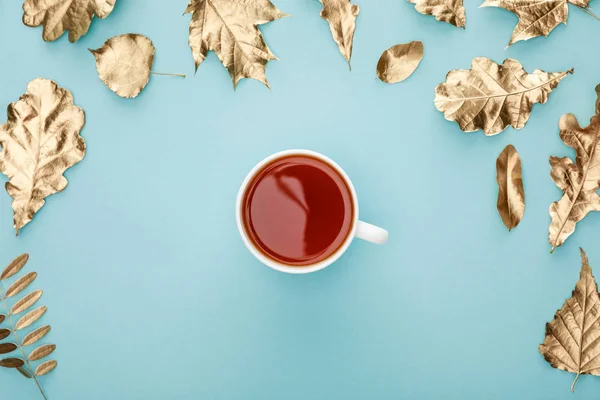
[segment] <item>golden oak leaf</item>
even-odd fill
[[[82,109],[74,105],[71,93],[50,80],[38,78],[28,84],[26,93],[16,102],[9,105],[7,112],[8,120],[6,124],[0,126],[0,171],[10,179],[6,184],[6,190],[13,199],[12,205],[14,212],[14,226],[18,235],[20,229],[30,222],[36,212],[44,205],[46,197],[64,190],[68,182],[63,175],[64,171],[82,160],[85,154],[85,141],[79,134],[84,124],[85,117]]]
[[[586,10],[589,0],[491,0],[486,0],[480,7],[499,7],[515,13],[520,20],[514,29],[508,47],[519,41],[528,40],[540,36],[548,36],[553,29],[561,23],[566,24],[568,13],[568,2]]]
[[[390,83],[396,83],[407,79],[416,69],[420,63],[423,56],[423,44],[419,41],[412,41],[408,43],[396,45],[384,51],[378,62],[376,71],[378,76],[383,82]]]
[[[576,223],[580,221],[591,211],[600,211],[600,196],[596,193],[600,187],[600,114],[600,109],[596,104],[596,114],[592,117],[588,126],[584,128],[580,127],[575,116],[571,114],[563,115],[559,121],[560,137],[565,144],[575,149],[576,153],[576,163],[567,157],[550,156],[551,172],[551,177],[558,187],[564,192],[560,200],[551,204],[549,211],[551,218],[551,223],[549,229],[549,241],[552,246],[552,250],[561,245],[575,231]],[[600,101],[600,84],[596,89]]]
[[[73,43],[88,32],[92,19],[95,15],[99,18],[105,18],[112,12],[116,0],[26,0],[23,4],[23,23],[31,27],[44,26],[42,37],[46,41],[53,41],[60,37],[67,29],[69,32],[69,41]]]
[[[463,4],[463,0],[406,0],[410,3],[415,4],[415,8],[420,14],[434,16],[439,21],[446,22],[458,27],[464,28],[466,25],[466,19],[465,10]]]
[[[277,59],[265,43],[258,26],[287,16],[268,0],[246,0],[242,1],[220,0],[190,0],[184,14],[192,13],[189,31],[189,42],[196,68],[203,62],[210,50],[214,51],[222,63],[228,70],[234,85],[234,90],[241,78],[251,78],[259,81],[269,87],[265,71],[268,61]]]
[[[498,193],[497,208],[503,222],[509,231],[516,227],[523,218],[525,207],[525,200],[522,176],[522,171],[521,160],[517,151],[512,145],[507,145],[497,159],[496,165],[497,171],[497,181],[499,189]]]
[[[546,324],[546,335],[543,343],[539,347],[540,352],[552,367],[576,374],[575,379],[570,390],[574,392],[574,386],[579,376],[585,374],[600,375],[600,295],[585,253],[581,248],[582,266],[580,274],[580,279],[577,283],[572,295],[556,313],[553,320]]]
[[[434,103],[437,109],[442,112],[447,120],[457,122],[463,131],[470,132],[482,129],[486,135],[491,136],[500,133],[510,125],[517,130],[523,128],[529,118],[533,104],[538,103],[542,104],[546,102],[550,93],[564,77],[573,72],[572,69],[566,72],[548,73],[537,69],[529,75],[518,61],[513,59],[506,59],[501,66],[484,57],[473,58],[471,70],[452,70],[447,74],[446,81],[436,87]]]
[[[320,14],[322,18],[328,21],[334,41],[336,42],[341,53],[350,65],[350,60],[352,55],[353,39],[356,27],[356,19],[360,11],[359,6],[351,3],[350,0],[320,0],[323,6]]]

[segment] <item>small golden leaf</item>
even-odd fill
[[[458,27],[464,28],[466,25],[466,19],[465,10],[463,4],[463,0],[408,0],[409,3],[415,4],[415,8],[420,14],[434,16],[439,21],[446,22]]]
[[[265,43],[258,26],[287,16],[268,0],[246,0],[242,2],[235,2],[228,0],[190,0],[184,14],[192,13],[189,31],[189,43],[195,63],[196,70],[206,57],[209,50],[214,51],[231,76],[235,88],[242,78],[251,78],[259,81],[269,87],[265,72],[266,65],[268,61],[277,59]]]
[[[31,272],[16,280],[7,290],[5,296],[8,298],[12,297],[19,293],[26,288],[35,280],[37,276],[37,272]]]
[[[2,328],[4,329],[0,329],[0,340],[2,340],[8,337],[12,332],[11,330]]]
[[[25,362],[21,359],[17,358],[5,358],[7,359],[0,360],[0,367],[9,368],[18,368],[23,366]]]
[[[23,346],[28,346],[34,344],[45,336],[50,332],[51,328],[49,325],[45,325],[33,331],[24,337],[23,341],[22,342]]]
[[[560,137],[565,144],[575,149],[576,153],[575,163],[568,157],[550,157],[551,177],[557,186],[564,192],[560,200],[551,204],[549,210],[551,221],[549,228],[549,241],[552,247],[552,251],[563,243],[575,230],[577,222],[581,221],[590,211],[600,211],[600,196],[596,193],[600,187],[600,109],[596,108],[596,114],[591,119],[587,127],[581,128],[575,116],[571,114],[563,115],[559,121]],[[600,84],[595,89],[599,90]]]
[[[0,315],[0,325],[5,319],[5,315],[1,314]]]
[[[0,127],[0,171],[9,177],[9,181],[6,185],[6,190],[13,199],[12,205],[14,212],[14,226],[18,235],[20,229],[32,220],[34,215],[44,204],[46,197],[64,190],[68,182],[63,175],[64,171],[82,160],[85,154],[85,142],[79,134],[85,119],[83,110],[73,104],[73,97],[69,91],[58,86],[55,82],[41,78],[37,78],[28,84],[26,93],[16,102],[8,106],[8,122]]]
[[[434,103],[437,109],[442,112],[447,120],[457,122],[463,131],[470,132],[482,129],[487,136],[499,134],[510,125],[517,130],[523,128],[529,118],[533,104],[538,103],[542,104],[546,102],[550,93],[564,77],[573,72],[572,69],[566,72],[548,73],[536,69],[532,74],[528,74],[517,60],[506,59],[501,66],[484,57],[473,58],[471,70],[453,70],[448,73],[445,82],[437,86]]]
[[[26,264],[28,260],[29,256],[27,253],[23,253],[12,261],[5,269],[0,276],[0,280],[8,279],[20,271]]]
[[[423,56],[423,44],[419,41],[412,41],[406,44],[398,44],[384,51],[377,64],[377,74],[380,79],[387,83],[396,83],[407,79],[416,69],[420,63]]]
[[[107,17],[112,11],[116,0],[87,0],[51,1],[25,0],[23,7],[23,23],[31,27],[44,26],[42,37],[44,41],[54,41],[63,34],[65,30],[69,30],[69,40],[71,44],[87,33],[94,15],[101,19]]]
[[[58,363],[54,360],[50,360],[42,363],[36,368],[35,374],[36,376],[40,376],[45,375],[55,369]]]
[[[579,375],[590,374],[600,376],[600,328],[600,297],[596,283],[584,251],[580,248],[582,260],[580,279],[577,283],[571,298],[567,299],[562,308],[557,311],[553,320],[546,324],[546,334],[544,343],[539,346],[539,350],[549,364],[555,368],[577,374],[571,388],[572,392]]]
[[[39,319],[47,310],[47,306],[41,306],[29,312],[22,317],[18,320],[15,326],[16,330],[20,330],[25,328],[29,326]]]
[[[48,344],[40,346],[31,352],[28,358],[31,361],[36,361],[41,359],[47,356],[53,352],[56,348],[56,345],[51,344]]]
[[[18,348],[16,344],[12,343],[0,343],[0,354],[6,354],[11,352],[17,349]]]
[[[15,303],[11,309],[11,314],[18,314],[24,311],[30,307],[37,302],[42,295],[43,294],[42,290],[38,289],[30,293]]]
[[[497,208],[500,215],[505,226],[510,230],[516,227],[522,219],[525,208],[525,200],[522,176],[522,170],[521,161],[518,153],[513,145],[507,145],[498,157],[496,162],[497,176],[496,178],[499,190],[498,193]]]
[[[23,375],[25,377],[29,379],[33,378],[32,377],[28,370],[22,367],[16,367],[17,371]]]
[[[341,53],[350,65],[350,60],[352,55],[353,39],[356,27],[356,19],[360,11],[359,6],[351,3],[350,0],[320,0],[323,6],[320,16],[329,23],[331,32],[334,40],[336,42]]]
[[[135,98],[149,82],[150,74],[154,59],[155,47],[150,39],[140,34],[123,34],[107,40],[102,47],[96,50],[89,49],[96,59],[96,67],[100,78],[108,88],[120,96],[126,98]]]

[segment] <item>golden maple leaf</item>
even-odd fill
[[[577,283],[572,295],[556,313],[553,320],[546,324],[546,335],[543,343],[539,347],[540,352],[552,367],[577,374],[571,387],[572,392],[580,375],[587,374],[600,376],[600,295],[585,252],[581,248],[582,266],[580,274],[580,279]]]
[[[439,21],[446,22],[458,27],[464,28],[466,25],[466,19],[465,10],[463,4],[463,0],[406,0],[410,3],[415,4],[415,8],[420,14],[434,16]]]
[[[351,3],[350,0],[320,0],[323,6],[320,15],[324,19],[329,23],[331,32],[334,40],[337,44],[340,51],[350,66],[350,60],[352,55],[353,43],[353,39],[356,27],[356,19],[360,11],[359,6]]]
[[[596,193],[600,186],[600,114],[599,102],[600,98],[600,84],[595,88],[599,98],[596,104],[596,114],[592,117],[588,126],[584,128],[580,127],[575,116],[571,114],[563,115],[559,121],[560,137],[565,144],[575,149],[576,153],[576,160],[575,164],[569,157],[550,157],[551,171],[551,177],[557,185],[564,193],[560,200],[551,204],[550,209],[551,223],[549,229],[549,241],[552,246],[552,250],[561,245],[575,231],[576,223],[580,221],[591,211],[600,211],[600,196]]]
[[[79,134],[84,124],[85,117],[82,109],[74,105],[71,93],[50,80],[38,78],[29,83],[25,94],[16,102],[8,106],[8,122],[0,126],[0,171],[10,179],[5,185],[8,193],[13,199],[12,206],[14,213],[14,226],[18,235],[20,229],[30,222],[36,212],[44,205],[46,197],[64,190],[68,182],[63,175],[64,171],[82,160],[86,151],[85,141]]]
[[[191,0],[183,14],[192,13],[189,31],[189,42],[196,68],[202,63],[210,50],[214,51],[229,72],[235,88],[242,78],[251,78],[259,81],[269,87],[265,71],[267,61],[278,60],[265,43],[258,26],[287,16],[268,0],[247,0],[238,2],[229,0]]]
[[[106,17],[112,12],[116,0],[48,0],[44,1],[36,0],[26,0],[23,4],[23,23],[31,27],[44,26],[42,37],[46,41],[53,41],[60,37],[67,30],[69,30],[69,41],[73,43],[88,32],[94,14],[101,19]]]
[[[506,59],[501,66],[484,57],[473,58],[471,70],[452,70],[447,74],[446,81],[436,87],[434,103],[437,109],[442,112],[447,120],[457,122],[463,131],[470,132],[482,129],[487,136],[499,134],[510,125],[515,129],[522,129],[529,118],[533,104],[538,103],[542,104],[546,102],[550,93],[564,77],[573,72],[572,69],[564,72],[548,73],[537,69],[529,75],[518,61],[513,59]]]

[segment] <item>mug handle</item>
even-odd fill
[[[388,231],[384,229],[368,223],[362,221],[358,221],[356,233],[356,237],[377,244],[385,244],[388,239]]]

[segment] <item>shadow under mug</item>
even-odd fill
[[[349,177],[339,165],[329,158],[317,152],[306,150],[295,149],[282,151],[271,155],[261,161],[248,173],[239,190],[236,203],[236,218],[237,226],[243,241],[248,250],[261,262],[271,268],[282,272],[294,274],[301,274],[313,272],[323,269],[335,262],[347,249],[355,237],[378,244],[385,244],[388,239],[388,232],[379,227],[359,220],[359,207],[355,189]],[[341,246],[327,258],[316,263],[304,266],[295,266],[287,265],[266,256],[258,250],[249,238],[242,220],[242,204],[247,187],[253,179],[265,166],[278,159],[294,155],[310,157],[322,161],[335,169],[344,180],[350,191],[354,209],[351,229]]]

